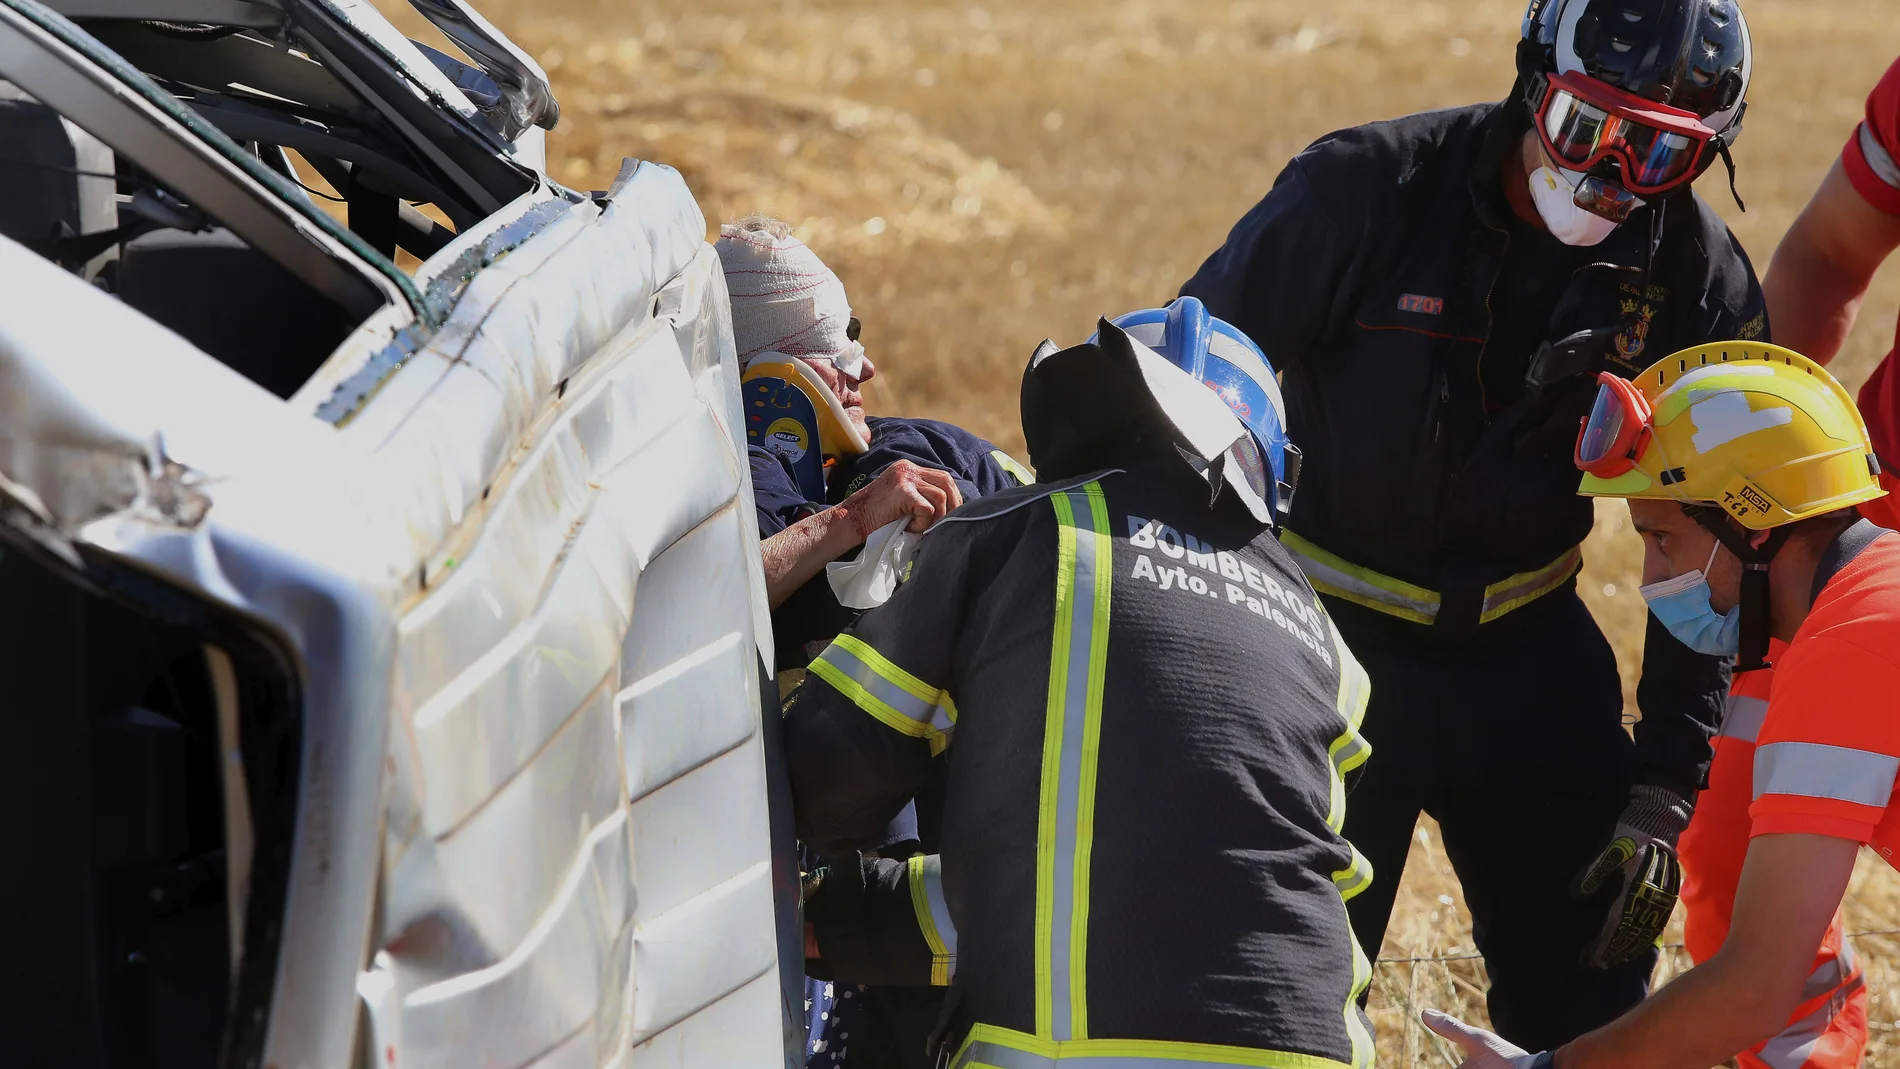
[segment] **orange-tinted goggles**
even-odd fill
[[[1630,471],[1652,436],[1652,410],[1646,398],[1634,384],[1609,372],[1598,374],[1599,389],[1591,411],[1582,423],[1574,452],[1574,462],[1577,468],[1598,478],[1614,478]]]

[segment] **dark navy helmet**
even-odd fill
[[[1275,491],[1274,508],[1281,513],[1288,511],[1298,476],[1300,453],[1287,438],[1285,406],[1275,372],[1262,352],[1241,330],[1211,315],[1199,299],[1184,295],[1162,308],[1153,308],[1127,313],[1110,322],[1214,391],[1246,426],[1273,474],[1266,482]]]

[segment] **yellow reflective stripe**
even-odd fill
[[[853,635],[840,635],[808,668],[866,712],[900,733],[927,741],[933,756],[945,749],[955,722],[955,708],[945,692],[931,689]]]
[[[1373,878],[1373,872],[1369,862],[1354,848],[1348,844],[1351,854],[1351,860],[1346,868],[1335,871],[1331,876],[1344,901],[1348,901],[1369,886]]]
[[[1287,530],[1282,532],[1281,543],[1291,551],[1315,590],[1400,618],[1427,625],[1433,624],[1442,604],[1441,594],[1349,562]],[[1582,567],[1581,547],[1574,547],[1546,566],[1513,575],[1486,587],[1478,622],[1487,624],[1560,588]]]
[[[1418,623],[1431,624],[1439,611],[1441,599],[1438,593],[1351,563],[1317,546],[1290,530],[1283,530],[1279,541],[1292,553],[1314,587],[1321,592]]]
[[[991,1025],[974,1024],[951,1064],[954,1069],[1139,1069],[1167,1069],[1184,1066],[1227,1067],[1234,1069],[1357,1069],[1335,1060],[1303,1053],[1223,1045],[1154,1040],[1100,1039],[1054,1041]]]
[[[852,634],[840,634],[832,644],[853,654],[879,676],[900,688],[927,705],[945,708],[952,723],[955,719],[952,705],[947,700],[947,691],[927,684],[885,657],[874,648]]]
[[[1336,707],[1345,723],[1345,731],[1329,745],[1329,756],[1331,763],[1329,812],[1325,822],[1336,833],[1343,827],[1346,803],[1345,775],[1365,762],[1370,757],[1372,746],[1359,732],[1371,694],[1370,679],[1328,617],[1327,621],[1333,640],[1339,673]]]
[[[1050,952],[1055,921],[1056,816],[1065,712],[1067,708],[1068,660],[1073,622],[1072,590],[1077,538],[1070,504],[1066,493],[1055,493],[1049,497],[1057,517],[1058,557],[1055,572],[1056,587],[1038,813],[1034,980],[1036,1035],[1052,1035],[1054,1017],[1053,970]]]
[[[1074,908],[1071,933],[1072,1039],[1087,1038],[1086,965],[1094,809],[1100,748],[1101,715],[1105,685],[1109,613],[1113,579],[1112,546],[1104,492],[1099,483],[1090,483],[1084,488],[1090,508],[1094,543],[1094,585],[1085,716],[1075,824],[1074,883]],[[1087,578],[1078,574],[1078,583]]]
[[[1330,778],[1331,800],[1326,824],[1336,833],[1342,830],[1346,811],[1346,794],[1344,776],[1369,758],[1372,748],[1359,732],[1368,706],[1372,688],[1371,679],[1353,655],[1338,629],[1327,617],[1340,674],[1335,706],[1345,722],[1345,731],[1329,747],[1332,769]],[[1352,930],[1345,903],[1370,885],[1373,875],[1370,863],[1348,842],[1351,860],[1346,868],[1331,874],[1340,896],[1344,932],[1351,959],[1353,980],[1343,1007],[1344,1024],[1352,1045],[1352,1065],[1357,1069],[1372,1065],[1375,1053],[1374,1042],[1357,1002],[1370,981],[1372,968]]]
[[[1092,849],[1092,825],[1113,564],[1105,498],[1100,483],[1093,482],[1050,495],[1058,526],[1057,587],[1039,805],[1035,980],[1037,1034],[1059,1041],[1086,1037],[1086,958],[1089,862]]]
[[[932,953],[931,984],[935,986],[948,986],[954,976],[956,931],[949,917],[942,891],[939,855],[916,855],[908,860],[908,880],[913,906],[920,930]]]
[[[1486,587],[1479,623],[1488,623],[1548,594],[1569,580],[1582,566],[1581,547],[1574,547],[1550,564],[1535,570],[1514,575]]]
[[[1364,1016],[1358,1006],[1359,998],[1369,984],[1373,969],[1352,931],[1349,920],[1345,928],[1353,964],[1353,981],[1344,1006],[1345,1025],[1352,1044],[1352,1066],[1356,1069],[1365,1069],[1373,1065],[1376,1053],[1374,1040]]]
[[[1029,485],[1036,482],[1036,476],[1019,462],[1000,449],[991,450],[990,457],[994,462],[1021,485]]]

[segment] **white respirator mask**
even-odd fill
[[[1530,192],[1538,212],[1551,234],[1566,245],[1584,247],[1597,245],[1607,238],[1620,224],[1580,207],[1576,202],[1576,189],[1587,176],[1567,169],[1555,170],[1541,165],[1529,175]]]

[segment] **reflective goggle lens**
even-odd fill
[[[1625,168],[1624,182],[1633,188],[1657,189],[1688,176],[1698,157],[1701,142],[1694,138],[1617,116],[1563,89],[1552,86],[1542,125],[1547,146],[1560,161],[1582,171],[1606,152],[1614,152]]]
[[[1632,183],[1641,186],[1655,187],[1675,181],[1688,173],[1696,158],[1697,142],[1686,136],[1624,121],[1625,139]]]
[[[1584,468],[1601,463],[1613,454],[1622,436],[1624,428],[1631,415],[1628,406],[1620,394],[1607,383],[1600,386],[1592,409],[1580,434],[1575,453],[1576,464]]]
[[[1616,121],[1607,113],[1563,90],[1553,87],[1543,122],[1543,128],[1550,147],[1560,160],[1578,166],[1584,165],[1600,145],[1605,126]]]

